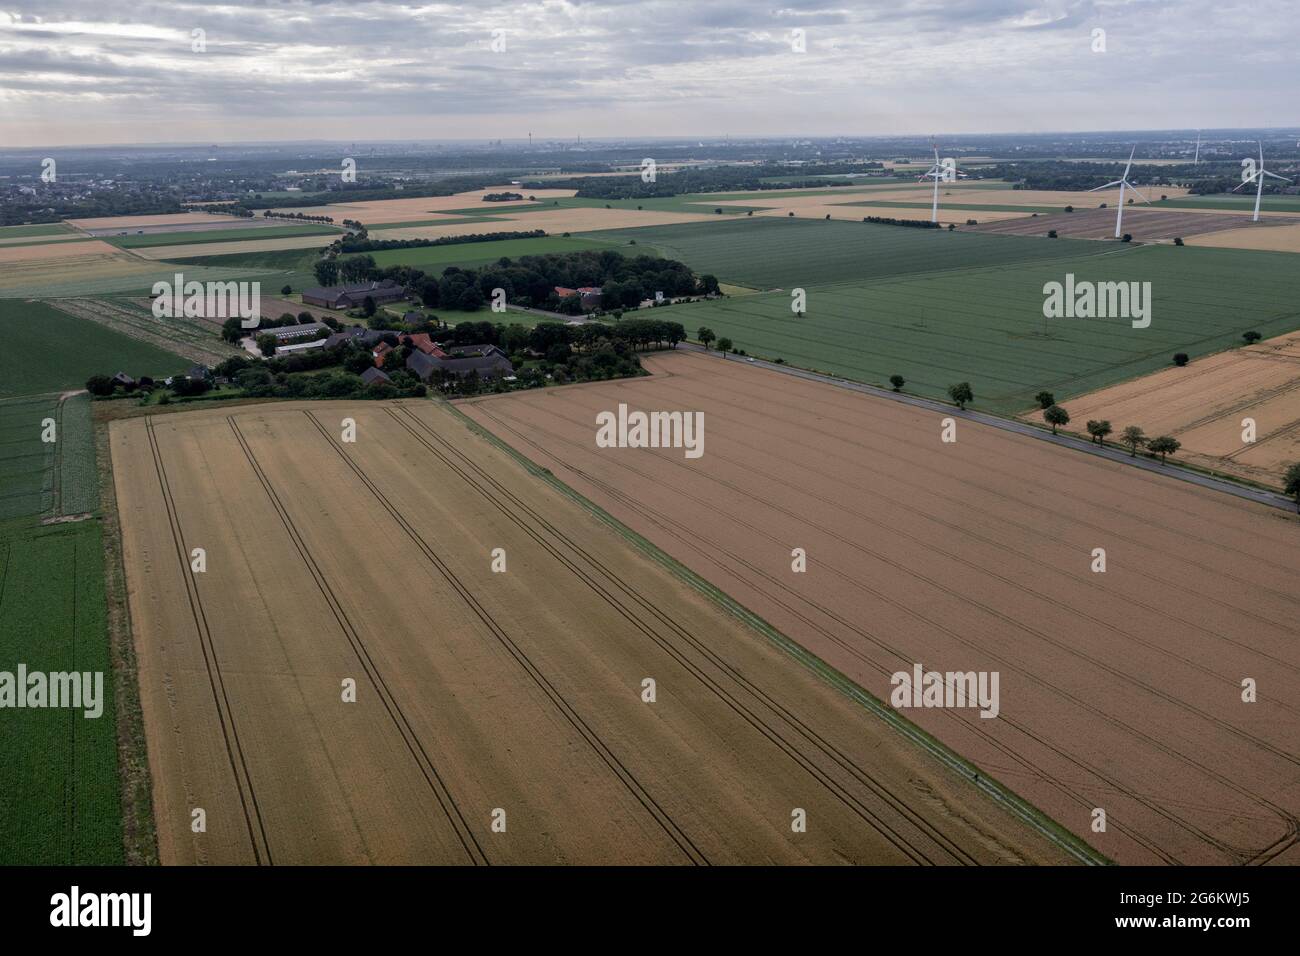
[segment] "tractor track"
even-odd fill
[[[607,579],[628,598],[665,625],[742,688],[780,716],[834,764],[854,778],[961,864],[976,864],[975,858],[947,838],[893,793],[787,709],[719,657],[674,618],[644,600],[634,588],[607,567],[412,414],[410,409],[401,405],[402,416],[390,408],[385,410],[410,434],[617,611],[758,732],[793,759],[857,815],[914,861],[932,864],[936,862],[872,812],[871,808],[847,791],[778,731],[713,678],[688,655],[630,610],[627,604],[528,524],[529,518]],[[402,418],[407,419],[446,450],[441,452]],[[448,455],[454,455],[479,477],[469,474]],[[526,519],[513,511],[507,501],[526,515]],[[496,495],[486,489],[485,483],[496,490]]]

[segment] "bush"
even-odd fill
[[[88,379],[86,383],[86,388],[92,395],[103,397],[111,395],[113,393],[115,385],[111,377],[103,375],[96,375]]]
[[[281,294],[287,296],[291,294],[292,290],[290,285],[286,284],[281,288]]]
[[[1175,246],[1179,246],[1180,247],[1184,245],[1184,241],[1183,241],[1182,237],[1175,237],[1173,241]]]
[[[1260,333],[1253,330],[1243,333],[1242,339],[1248,344],[1252,344],[1259,341],[1262,337]]]
[[[1174,364],[1178,367],[1183,367],[1187,365],[1189,361],[1189,356],[1185,353],[1175,353],[1173,357]]]

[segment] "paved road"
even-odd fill
[[[833,385],[842,388],[972,421],[1110,460],[1125,465],[1193,484],[1261,504],[1289,511],[1296,510],[1296,503],[1285,496],[1269,491],[1255,489],[1195,472],[1175,465],[1163,465],[1152,459],[1131,457],[1128,452],[1098,445],[1072,436],[1054,435],[1049,431],[1020,421],[1003,418],[972,410],[960,410],[951,405],[886,389],[761,360],[730,356],[724,360],[760,367],[799,378]],[[692,343],[681,343],[678,348],[718,356],[717,352]]]

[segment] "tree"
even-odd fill
[[[1054,238],[1052,239],[1058,238],[1058,233],[1056,229],[1052,229],[1048,231],[1047,236],[1049,238]]]
[[[1122,238],[1121,241],[1125,243],[1131,242],[1133,237],[1130,233],[1125,233]]]
[[[332,286],[337,284],[339,272],[338,268],[338,264],[336,260],[327,258],[317,262],[313,269],[315,275],[321,286]]]
[[[1088,420],[1086,427],[1092,439],[1100,445],[1104,446],[1104,439],[1113,432],[1111,424],[1108,420]]]
[[[948,386],[948,394],[953,402],[957,404],[959,409],[963,409],[966,403],[973,401],[973,393],[970,383],[965,382]]]
[[[1174,245],[1180,247],[1184,245],[1184,240],[1180,237],[1174,237]]]
[[[1187,365],[1190,357],[1185,353],[1175,353],[1173,357],[1174,364],[1178,367],[1183,367]]]
[[[706,327],[700,327],[697,331],[697,339],[706,349],[710,349],[710,345],[716,338],[715,333],[710,329]]]
[[[376,311],[376,304],[372,296],[366,295],[363,300],[362,311],[363,315],[368,318],[374,315]]]
[[[290,285],[286,283],[281,290],[281,294],[287,296],[292,293],[292,289]]]
[[[1166,435],[1154,438],[1149,441],[1148,446],[1149,450],[1160,455],[1162,465],[1165,461],[1166,454],[1176,453],[1181,446],[1180,442],[1171,436]]]
[[[257,346],[263,356],[268,357],[274,355],[278,341],[275,335],[264,333],[257,336],[255,340]]]
[[[1122,443],[1130,448],[1131,452],[1131,457],[1135,457],[1137,449],[1146,444],[1147,439],[1142,428],[1135,426],[1127,426],[1123,431],[1121,439]]]
[[[1262,338],[1261,334],[1256,331],[1252,330],[1244,333],[1242,337],[1247,344],[1253,344]]]
[[[900,392],[902,387],[906,384],[904,377],[898,374],[894,374],[889,379],[890,383],[893,387],[893,392]]]
[[[1300,462],[1290,464],[1284,476],[1284,490],[1286,494],[1295,497],[1297,502],[1297,512],[1300,513]]]
[[[733,344],[731,338],[723,337],[717,340],[719,350],[725,355],[733,349]]]
[[[1045,410],[1055,404],[1054,394],[1045,390],[1040,392],[1035,396],[1035,400],[1039,403],[1041,409]]]
[[[86,388],[92,395],[99,396],[107,396],[112,394],[115,386],[112,378],[105,375],[96,375],[89,378],[86,383]]]
[[[1064,426],[1070,421],[1070,417],[1067,411],[1063,407],[1053,404],[1043,411],[1045,420],[1052,426],[1052,431],[1055,436],[1058,426]]]

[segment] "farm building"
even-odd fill
[[[402,299],[406,295],[404,288],[398,283],[390,279],[341,286],[323,287],[314,287],[303,290],[302,298],[304,303],[332,309],[346,309],[362,305],[368,296],[377,305]]]
[[[559,286],[554,286],[554,292],[562,299],[576,295],[580,297],[581,307],[585,310],[594,310],[600,306],[602,291],[599,287],[585,287],[571,288]]]
[[[390,377],[379,368],[367,368],[360,376],[363,382],[368,385],[378,383],[391,383]]]
[[[327,339],[314,339],[316,340],[305,341],[284,345],[278,345],[275,351],[276,356],[309,351],[326,347],[327,343]]]
[[[382,340],[385,334],[390,334],[380,330],[369,329],[359,326],[352,326],[332,334],[327,340],[327,346],[331,348],[350,342],[354,342],[360,345],[373,346]]]
[[[276,339],[277,345],[291,341],[314,337],[322,331],[330,331],[323,323],[313,322],[258,330],[257,335],[269,334]]]
[[[478,345],[458,347],[443,358],[416,351],[407,358],[406,367],[426,382],[438,373],[454,374],[463,378],[476,373],[481,379],[512,375],[515,369],[502,350],[495,346]]]
[[[423,353],[438,358],[443,358],[448,355],[435,343],[431,339],[427,333],[415,333],[411,334],[404,334],[399,337],[399,342],[414,348]]]

